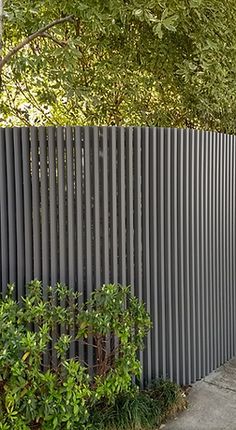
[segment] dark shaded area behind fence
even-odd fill
[[[76,127],[26,128],[0,129],[0,192],[1,250],[0,255],[2,292],[6,290],[7,281],[16,282],[18,298],[24,294],[24,283],[34,278],[42,279],[45,284],[61,281],[82,292],[84,300],[95,287],[108,282],[131,284],[135,294],[145,301],[153,321],[153,328],[141,358],[144,367],[143,378],[147,380],[163,375],[185,384],[203,377],[235,354],[235,326],[236,296],[235,292],[236,246],[235,226],[236,160],[235,137],[216,133],[184,130],[154,128]]]

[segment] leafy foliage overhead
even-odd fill
[[[3,18],[3,44],[1,70],[0,125],[60,124],[135,125],[192,126],[234,132],[236,128],[235,116],[236,96],[235,82],[236,68],[236,3],[232,0],[71,0],[64,1],[51,0],[5,0]]]

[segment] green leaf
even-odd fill
[[[162,21],[162,25],[168,30],[172,31],[176,31],[176,26],[175,24],[178,18],[178,16],[177,15],[173,15],[169,17],[168,17],[163,20]]]
[[[158,35],[159,39],[162,39],[163,36],[162,25],[161,23],[156,24],[158,25],[153,26],[153,30],[154,34]]]

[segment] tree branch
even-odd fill
[[[43,27],[30,35],[8,52],[8,53],[4,58],[0,59],[0,73],[3,68],[10,60],[15,54],[32,41],[43,34],[52,27],[65,22],[72,22],[73,20],[73,15],[71,15],[66,17],[58,19]],[[0,0],[1,3],[2,0]]]

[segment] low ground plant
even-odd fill
[[[165,380],[160,379],[152,383],[147,389],[140,391],[135,390],[131,392],[118,395],[115,402],[109,405],[103,404],[98,404],[93,412],[92,416],[93,429],[106,430],[157,430],[161,424],[165,419],[175,415],[178,412],[186,408],[187,404],[185,394],[179,386],[169,380]]]

